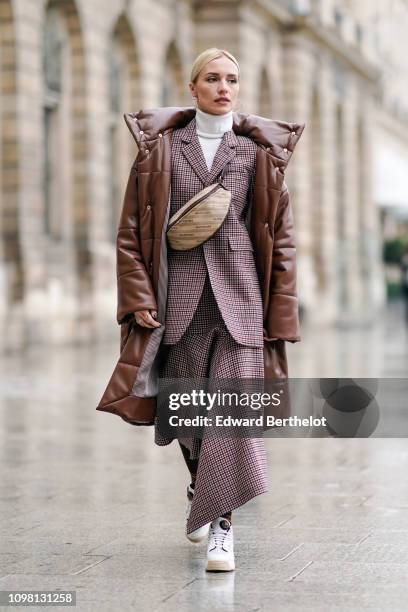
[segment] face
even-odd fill
[[[237,98],[239,89],[238,74],[238,69],[235,63],[227,57],[223,55],[222,56],[207,63],[201,70],[194,84],[190,82],[189,86],[192,95],[197,97],[196,103],[198,108],[203,111],[209,113],[219,115],[226,113],[233,109],[235,103]]]

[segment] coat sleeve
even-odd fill
[[[267,316],[268,326],[268,335],[267,340],[273,340],[280,339],[292,342],[297,342],[301,340],[300,335],[298,305],[296,282],[296,247],[293,214],[290,201],[290,195],[286,183],[283,183],[274,224],[274,236],[272,266],[272,274],[269,304]]]
[[[131,168],[125,192],[118,228],[116,244],[117,299],[117,321],[120,325],[136,311],[150,309],[157,310],[157,303],[151,280],[141,254],[139,228],[138,191],[138,178],[136,160]]]

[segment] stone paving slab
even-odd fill
[[[369,563],[404,564],[408,566],[408,548],[401,545],[391,546],[387,543],[371,543],[367,540],[358,545],[340,545],[330,546],[327,551],[320,550],[319,561],[339,561],[363,563]]]
[[[272,536],[275,543],[284,537],[288,538],[293,542],[297,543],[301,542],[316,543],[327,543],[334,546],[338,543],[341,544],[355,544],[365,537],[369,537],[370,533],[368,530],[362,532],[361,529],[346,529],[341,527],[335,528],[326,528],[322,527],[308,528],[291,528],[288,522],[277,528],[274,528]]]

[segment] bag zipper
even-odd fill
[[[211,190],[204,195],[200,198],[191,203],[189,207],[188,207],[184,210],[182,215],[179,216],[176,220],[169,224],[167,229],[169,230],[177,223],[194,207],[214,193],[217,190],[221,187],[223,187],[222,183],[217,183],[212,190]]]

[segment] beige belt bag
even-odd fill
[[[222,183],[226,173],[227,165],[223,170],[219,181],[205,188],[198,193],[185,204],[170,218],[167,229],[167,236],[169,244],[172,249],[182,251],[191,249],[203,243],[214,235],[226,218],[229,208],[231,200],[231,193]]]

